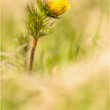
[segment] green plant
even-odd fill
[[[51,26],[53,25],[54,21],[50,19],[54,18],[58,18],[59,15],[63,13],[68,9],[69,5],[67,1],[67,0],[54,1],[50,0],[52,1],[44,0],[46,1],[38,0],[37,1],[37,9],[32,3],[31,5],[27,5],[26,8],[27,13],[26,16],[26,27],[28,31],[29,35],[31,35],[33,38],[33,43],[31,53],[30,61],[29,70],[31,71],[32,69],[34,57],[35,50],[37,43],[37,42],[39,38],[49,34],[52,33],[52,28]]]

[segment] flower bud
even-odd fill
[[[70,6],[68,2],[68,0],[44,0],[45,5],[47,9],[51,15],[56,17],[62,14],[70,8]]]

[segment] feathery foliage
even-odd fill
[[[31,35],[35,38],[33,39],[37,39],[38,38],[46,35],[52,33],[52,28],[51,27],[53,23],[52,21],[51,23],[51,18],[46,16],[47,15],[43,13],[45,12],[40,11],[32,5],[27,5],[26,8],[27,13],[26,16],[26,20],[25,24],[26,22],[26,27],[30,36]]]

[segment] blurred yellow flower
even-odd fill
[[[51,14],[54,16],[58,16],[58,15],[62,14],[70,8],[70,6],[68,2],[68,0],[44,0],[46,7],[50,13]]]

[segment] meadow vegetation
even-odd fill
[[[38,44],[36,48],[35,58],[33,67],[33,71],[31,76],[27,70],[29,63],[30,52],[31,46],[32,36],[27,36],[24,20],[25,18],[25,8],[26,4],[30,2],[29,0],[21,0],[17,1],[13,0],[1,0],[1,7],[1,43],[0,47],[1,49],[0,53],[1,57],[0,60],[1,77],[0,81],[1,95],[0,105],[2,110],[109,110],[109,62],[109,30],[108,26],[109,22],[109,0],[69,0],[71,7],[65,14],[60,16],[60,19],[56,20],[56,21],[53,27],[54,32],[46,36],[42,37],[38,40]]]

